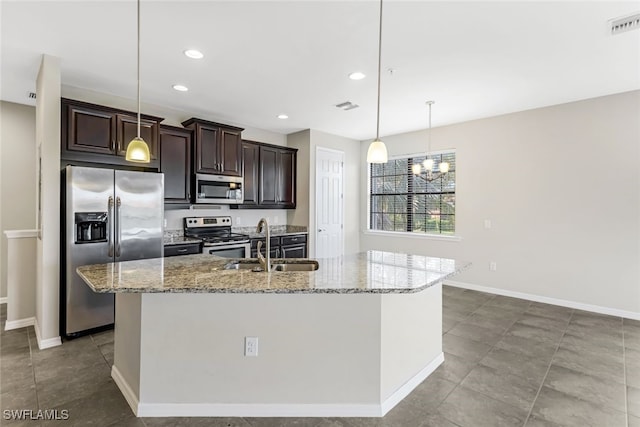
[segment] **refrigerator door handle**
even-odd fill
[[[121,251],[120,244],[121,236],[120,213],[121,201],[120,197],[116,197],[115,220],[115,228],[116,226],[115,235],[115,258],[120,257]]]
[[[107,218],[109,231],[108,240],[109,245],[108,252],[108,257],[114,257],[114,244],[113,237],[114,229],[113,218],[113,214],[114,200],[112,196],[109,196],[108,201],[108,205]]]

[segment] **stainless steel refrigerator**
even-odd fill
[[[164,174],[159,173],[139,172],[74,166],[67,166],[63,172],[66,189],[64,196],[64,246],[63,250],[64,266],[61,297],[61,333],[68,337],[82,335],[86,331],[114,324],[114,294],[95,294],[76,273],[76,267],[84,265],[163,257]]]

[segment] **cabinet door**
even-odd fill
[[[243,171],[244,183],[244,205],[258,205],[259,159],[259,145],[249,142],[243,140],[242,145]]]
[[[259,205],[273,205],[277,204],[279,165],[278,166],[280,150],[279,149],[267,146],[260,146],[260,169],[259,192]]]
[[[219,173],[230,176],[242,176],[242,143],[240,135],[240,132],[228,130],[221,127],[220,132],[220,149],[221,167]]]
[[[165,203],[189,203],[190,199],[190,175],[191,153],[191,131],[174,128],[166,128],[160,127],[160,172],[164,173],[164,185]]]
[[[289,150],[281,150],[279,154],[278,163],[278,178],[277,201],[278,204],[288,208],[295,208],[296,182],[296,152]]]
[[[281,246],[282,258],[307,258],[306,251],[306,243],[305,245],[289,246]]]
[[[117,114],[117,155],[121,156],[125,156],[127,147],[131,140],[137,136],[137,117],[127,115]],[[158,158],[158,152],[159,126],[156,121],[141,119],[140,135],[148,145],[150,151],[151,159],[154,160]]]
[[[196,129],[196,151],[195,155],[196,159],[195,164],[196,173],[213,174],[219,174],[221,170],[219,136],[220,128],[197,124]]]
[[[115,114],[101,110],[72,105],[68,105],[67,108],[67,150],[93,153],[110,154],[115,154],[115,149],[116,138],[115,131]]]

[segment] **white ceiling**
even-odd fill
[[[375,135],[378,16],[378,1],[143,1],[141,14],[142,48],[142,101],[181,110],[194,116],[285,133],[310,128],[357,139],[369,139]],[[388,1],[384,2],[382,68],[395,70],[382,76],[381,136],[427,127],[425,100],[434,99],[433,126],[441,125],[622,92],[640,88],[640,30],[610,36],[607,20],[640,11],[640,2],[582,1],[526,2]],[[136,97],[136,1],[1,1],[1,99],[28,105],[27,92],[33,91],[41,53],[61,57],[62,84],[130,98]],[[181,53],[188,48],[198,48],[206,55],[202,61],[189,60]],[[360,105],[358,109],[343,112],[334,105],[347,100]],[[351,81],[346,75],[359,69],[368,75],[363,81]],[[191,88],[183,94],[171,89],[177,82]],[[281,112],[291,116],[287,121],[275,118]]]

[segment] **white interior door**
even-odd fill
[[[343,208],[344,204],[343,193],[344,152],[317,147],[316,155],[316,257],[325,258],[340,256],[344,254],[344,234],[343,227],[344,221]]]

